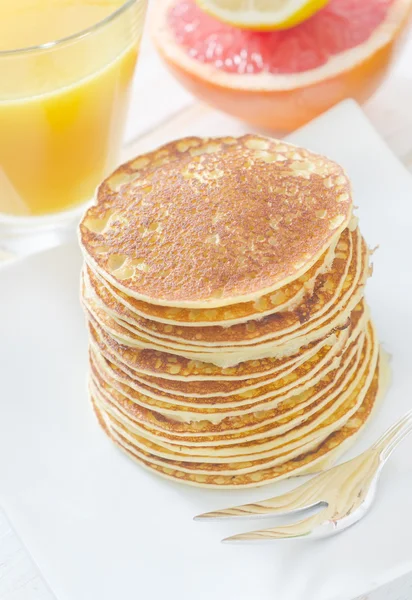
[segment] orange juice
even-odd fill
[[[122,0],[0,0],[0,213],[11,215],[42,215],[71,208],[91,198],[97,185],[116,164],[122,136],[132,78],[138,50],[139,32],[139,19],[143,19],[143,1],[129,2],[127,8]],[[42,48],[26,49],[43,44]],[[62,40],[53,46],[53,40]],[[85,30],[84,35],[75,35]]]

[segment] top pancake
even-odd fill
[[[310,269],[350,222],[352,204],[350,184],[342,168],[329,159],[279,141],[254,135],[210,139],[188,138],[177,141],[127,163],[114,172],[98,189],[96,202],[86,213],[80,226],[80,239],[86,260],[92,268],[117,289],[136,299],[160,305],[193,308],[210,308],[252,301],[289,283]]]
[[[259,318],[297,306],[305,296],[313,292],[317,277],[330,269],[335,255],[336,246],[339,252],[340,241],[345,232],[344,230],[336,244],[332,244],[316,263],[307,271],[295,280],[273,292],[262,296],[257,301],[243,302],[226,306],[202,309],[198,309],[179,307],[163,306],[145,302],[131,297],[115,288],[105,279],[95,272],[91,275],[102,285],[106,287],[110,295],[139,317],[168,325],[201,326],[212,326],[219,325],[228,326]],[[86,266],[86,271],[91,271],[90,266]]]

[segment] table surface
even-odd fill
[[[153,49],[148,36],[143,39],[140,61],[137,70],[131,111],[124,152],[124,159],[152,148],[166,140],[181,137],[198,119],[211,118],[222,119],[220,114],[194,100],[167,72]],[[364,107],[365,112],[391,148],[412,173],[412,32],[391,76],[374,96]],[[5,514],[0,510],[0,600],[51,600],[55,597],[42,579],[36,567],[13,530]],[[410,577],[404,577],[357,600],[412,600],[412,573]],[[0,260],[10,258],[0,250]],[[228,117],[222,122],[233,123]]]

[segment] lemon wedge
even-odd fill
[[[200,8],[220,21],[226,22],[236,27],[254,30],[270,30],[291,28],[306,20],[325,6],[329,0],[195,0]]]

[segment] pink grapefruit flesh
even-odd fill
[[[168,24],[178,44],[185,49],[190,57],[202,63],[211,64],[217,69],[230,73],[243,74],[253,74],[265,72],[276,74],[286,74],[297,73],[317,68],[326,63],[331,57],[364,43],[384,20],[394,0],[331,0],[329,4],[307,21],[288,30],[280,31],[250,31],[239,29],[218,21],[202,11],[193,0],[181,0],[170,8],[167,16]]]
[[[300,125],[346,97],[352,97],[362,102],[375,91],[388,71],[399,37],[411,10],[412,0],[330,0],[327,6],[306,21],[290,29],[281,31],[246,31],[221,22],[203,12],[193,0],[170,0],[164,7],[155,34],[155,40],[161,53],[174,73],[194,94],[209,103],[233,115],[257,125],[273,129],[288,130]]]

